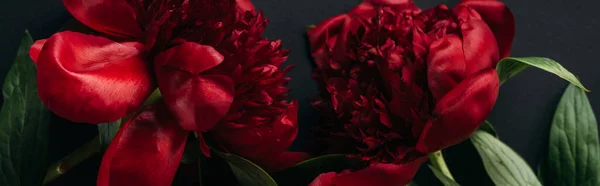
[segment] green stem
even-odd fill
[[[439,150],[429,155],[430,160],[431,164],[443,173],[444,175],[452,180],[454,180],[454,179],[443,157],[441,150]]]
[[[55,163],[51,165],[48,169],[43,183],[44,185],[50,182],[69,171],[71,168],[76,166],[85,160],[100,152],[101,148],[100,141],[98,135],[96,137],[81,147],[62,159]]]

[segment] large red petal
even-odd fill
[[[56,34],[47,40],[37,60],[39,97],[47,107],[58,115],[75,122],[94,123],[102,123],[117,120],[138,109],[153,90],[155,86],[148,65],[143,59],[141,43],[118,43],[105,38],[68,31]]]
[[[412,180],[422,163],[427,160],[427,157],[423,157],[406,164],[374,164],[364,169],[354,172],[343,172],[337,175],[333,176],[332,173],[326,173],[322,174],[313,181],[309,186],[382,186],[405,186]]]
[[[294,101],[287,110],[278,120],[273,122],[270,126],[259,126],[245,125],[242,127],[223,125],[216,128],[210,132],[214,140],[221,145],[226,148],[226,150],[251,160],[267,170],[271,171],[280,170],[294,164],[296,160],[301,159],[296,156],[288,161],[282,160],[278,160],[283,164],[274,165],[272,161],[275,160],[285,152],[296,138],[298,130],[298,120],[297,116],[298,108],[298,102]]]
[[[239,8],[244,11],[255,11],[255,7],[250,0],[236,0],[238,7]]]
[[[445,37],[435,41],[430,45],[430,51],[427,58],[428,73],[427,77],[429,89],[437,100],[441,99],[445,94],[451,90],[465,78],[466,63],[463,51],[462,41],[458,35],[448,35]]]
[[[223,57],[215,50],[212,47],[190,42],[172,48],[164,52],[157,55],[155,59],[155,69],[158,80],[159,87],[168,106],[177,118],[179,125],[185,129],[199,132],[203,132],[215,126],[225,115],[228,111],[233,100],[234,86],[232,79],[226,75],[201,75],[200,73],[217,65],[223,61]]]
[[[37,63],[37,60],[41,51],[43,48],[43,47],[47,41],[47,39],[41,39],[41,40],[34,41],[36,42],[30,47],[29,53],[31,58],[34,63]]]
[[[496,63],[499,61],[499,51],[495,36],[488,26],[481,18],[479,14],[472,9],[467,7],[463,7],[456,10],[459,18],[466,20],[460,26],[463,37],[463,49],[467,67],[466,72],[467,76],[477,73],[481,70],[492,67]]]
[[[123,0],[63,0],[63,3],[67,9],[78,21],[95,30],[107,34],[115,36],[141,38],[143,34],[143,32],[128,4]]]
[[[476,10],[481,16],[489,26],[493,32],[498,42],[500,53],[500,58],[509,57],[510,51],[515,34],[515,23],[513,14],[507,6],[501,2],[496,0],[464,0],[457,6],[467,6],[472,8]],[[494,66],[495,64],[498,62],[494,62]]]
[[[97,186],[131,186],[135,185],[154,186],[162,186],[171,185],[181,160],[187,138],[189,133],[178,126],[175,119],[165,107],[164,103],[147,106],[123,125],[111,143],[103,157],[98,176]]]
[[[463,141],[469,137],[479,126],[485,119],[491,111],[494,105],[498,95],[499,85],[499,79],[495,69],[489,68],[473,76],[466,79],[443,97],[437,104],[433,113],[436,116],[428,122],[421,134],[416,146],[418,151],[424,153],[430,153],[454,145]]]

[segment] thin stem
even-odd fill
[[[198,159],[199,180],[200,186],[201,186],[205,185],[204,181],[204,177],[206,165],[206,157],[202,155]]]
[[[454,179],[443,157],[441,150],[439,150],[429,155],[430,160],[431,164],[443,173],[444,175],[452,180],[454,180]]]
[[[85,160],[100,152],[101,148],[100,140],[97,135],[96,137],[64,158],[53,164],[47,169],[47,172],[43,183],[44,185],[52,181],[65,173]]]

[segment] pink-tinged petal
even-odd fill
[[[441,99],[445,94],[451,90],[465,78],[466,63],[463,51],[462,41],[458,35],[448,35],[445,37],[435,41],[430,45],[429,53],[427,59],[427,64],[428,68],[427,77],[429,89],[437,100]]]
[[[100,123],[114,121],[123,117],[139,108],[155,88],[152,75],[146,61],[143,60],[143,45],[139,43],[118,43],[105,38],[68,31],[56,34],[49,38],[39,55],[37,62],[38,93],[43,103],[51,110],[58,115],[75,122],[92,123]]]
[[[277,158],[288,149],[297,136],[298,128],[298,120],[297,116],[298,108],[298,104],[296,100],[290,104],[286,112],[279,119],[275,121],[269,126],[253,126],[236,124],[230,125],[220,125],[211,130],[211,135],[216,143],[220,144],[227,151],[239,155],[252,161],[272,172],[272,169],[279,170],[291,164],[288,162],[284,165],[272,165],[273,162],[268,162]],[[292,162],[301,158],[297,157],[291,160]]]
[[[513,14],[507,6],[501,2],[496,0],[464,0],[457,6],[465,6],[470,7],[477,11],[492,30],[498,43],[499,49],[500,58],[508,57],[510,55],[510,51],[515,34],[515,23]],[[494,67],[497,62],[494,62]]]
[[[211,47],[190,42],[171,48],[157,55],[155,59],[155,70],[157,77],[159,87],[168,106],[176,117],[180,126],[185,129],[200,132],[206,131],[216,125],[225,115],[228,111],[233,101],[234,85],[232,79],[227,75],[202,75],[201,73],[219,64],[223,61],[223,56]]]
[[[162,186],[171,185],[181,160],[189,132],[180,128],[175,120],[163,103],[147,106],[128,121],[121,128],[111,143],[103,157],[98,176],[97,186],[131,186],[135,185],[154,186]]]
[[[255,11],[255,7],[250,0],[238,0],[236,1],[239,8],[244,11]]]
[[[404,186],[412,180],[419,168],[421,164],[427,160],[427,157],[422,157],[406,164],[373,164],[368,167],[358,171],[354,172],[345,171],[334,176],[331,172],[322,174],[315,179],[309,186],[382,186]]]
[[[460,143],[469,137],[479,126],[485,119],[491,111],[494,105],[498,95],[499,85],[499,79],[495,69],[489,68],[466,79],[443,97],[437,104],[433,112],[434,118],[429,121],[423,130],[417,143],[416,147],[419,152],[426,153],[430,153]]]
[[[35,41],[35,43],[31,46],[29,51],[30,57],[33,61],[35,63],[37,63],[37,60],[40,53],[43,47],[47,41],[47,39],[43,39]]]
[[[492,67],[493,64],[499,62],[499,52],[497,43],[493,33],[485,22],[479,19],[479,14],[469,7],[458,8],[458,16],[466,21],[460,24],[460,26],[463,37],[463,47],[466,64],[466,75],[468,76],[479,72],[484,69]]]
[[[136,20],[134,15],[126,1],[122,0],[63,0],[63,3],[69,12],[78,20],[87,26],[97,31],[114,36],[123,37],[142,38],[143,34],[142,28],[141,28]]]

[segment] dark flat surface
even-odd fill
[[[600,51],[600,36],[598,36],[600,13],[597,9],[600,1],[584,0],[503,0],[515,14],[517,26],[516,39],[513,46],[512,56],[545,56],[556,60],[579,77],[587,88],[593,91],[588,94],[594,108],[600,109],[600,76],[597,72],[600,66],[597,56]],[[536,166],[547,145],[550,122],[556,105],[564,88],[568,84],[553,75],[534,69],[528,69],[505,84],[501,89],[498,101],[489,119],[496,127],[501,139],[523,156],[531,166]],[[310,78],[311,65],[304,34],[307,25],[316,24],[327,18],[347,11],[360,2],[359,0],[254,0],[255,5],[262,9],[271,22],[265,35],[271,39],[282,39],[285,47],[292,50],[287,64],[297,66],[289,75],[293,79],[290,84],[293,98],[300,101],[300,113],[301,132],[296,147],[303,146],[300,141],[304,141],[316,116],[310,108],[306,98],[316,92],[315,84]],[[13,59],[24,30],[29,29],[35,38],[44,38],[49,36],[63,24],[69,16],[62,6],[60,0],[3,0],[0,7],[0,36],[3,40],[0,44],[0,79],[3,79]],[[92,138],[95,126],[57,122],[52,125],[51,153],[50,160],[54,161]],[[483,178],[484,172],[472,173],[465,170],[481,166],[467,143],[448,150],[447,155],[454,158],[449,164],[461,185],[488,185],[490,181]],[[56,181],[53,185],[94,185],[97,166],[100,157],[95,157]],[[444,1],[426,0],[415,0],[423,8],[428,8]],[[419,176],[423,183],[429,183],[430,178]],[[459,150],[466,150],[471,153],[461,154]],[[450,5],[459,1],[449,1]]]

